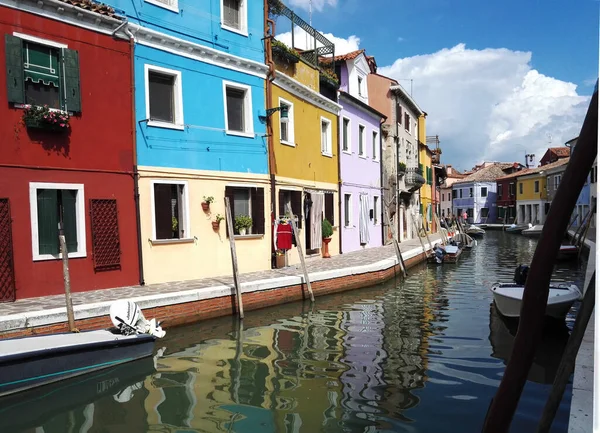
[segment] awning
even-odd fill
[[[25,80],[29,80],[34,83],[41,83],[45,85],[52,85],[59,88],[59,55],[57,49],[36,44],[25,42],[23,56]]]

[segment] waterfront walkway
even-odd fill
[[[111,302],[122,299],[131,299],[143,309],[161,307],[234,295],[233,279],[231,275],[221,277],[138,286],[133,286],[73,293],[72,297],[76,320],[89,319],[95,317],[106,316]],[[315,257],[306,259],[309,281],[313,282],[377,272],[392,268],[398,264],[393,244],[334,256],[330,259]],[[0,333],[67,322],[64,294],[62,294],[42,297],[24,299],[0,305]],[[240,285],[244,294],[254,292],[304,284],[304,280],[301,265],[296,265],[285,268],[240,274]],[[405,241],[400,244],[403,260],[407,261],[422,255],[423,251],[419,238]],[[439,235],[429,235],[430,240],[434,243],[440,240]],[[423,243],[428,246],[427,239],[423,238]],[[295,249],[288,254],[297,254]]]

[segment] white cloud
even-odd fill
[[[397,40],[398,42],[402,42],[406,39],[402,37],[398,37]]]
[[[531,53],[499,49],[472,50],[460,45],[431,54],[398,59],[392,65],[378,68],[379,73],[399,80],[407,88],[405,79],[413,78],[413,97],[422,109],[428,113],[427,135],[439,134],[443,151],[442,161],[466,169],[482,161],[523,161],[525,152],[535,153],[538,162],[548,145],[551,136],[551,146],[561,146],[568,140],[578,135],[589,103],[589,97],[577,94],[577,85],[546,76],[531,67]]]
[[[360,42],[360,38],[354,35],[349,36],[347,39],[337,37],[330,33],[325,33],[319,32],[326,38],[335,45],[335,56],[345,54],[359,49]],[[309,35],[302,29],[296,26],[294,29],[294,47],[300,49],[304,49],[313,48],[314,42],[313,37]],[[276,39],[290,46],[291,46],[292,32],[287,32],[276,34],[275,39]],[[323,45],[317,41],[317,46]]]
[[[337,5],[337,0],[289,0],[285,3],[287,3],[289,7],[293,8],[295,7],[309,11],[310,7],[310,3],[312,2],[312,7],[313,11],[319,11],[319,12],[323,10],[325,6],[329,6],[334,7]]]

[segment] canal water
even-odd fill
[[[247,313],[243,329],[230,317],[167,330],[167,337],[157,343],[157,356],[38,392],[10,405],[0,405],[0,432],[64,433],[69,432],[148,432],[167,433],[216,432],[259,433],[282,432],[404,432],[410,433],[479,432],[489,405],[501,380],[512,347],[516,326],[497,315],[488,287],[497,280],[511,281],[516,265],[530,262],[537,240],[489,230],[473,251],[465,253],[457,265],[421,266],[411,269],[407,281],[391,281],[383,285],[316,299],[315,304],[297,303]],[[574,320],[571,314],[564,324],[547,328],[512,425],[512,432],[534,432]],[[555,268],[555,279],[583,284],[586,267],[581,262]],[[569,385],[553,426],[553,432],[567,432],[571,389]]]

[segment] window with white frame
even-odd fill
[[[374,225],[377,225],[379,221],[378,216],[379,218],[379,198],[378,196],[374,196],[373,211],[373,221]]]
[[[289,145],[295,146],[294,123],[294,107],[292,103],[279,97],[279,107],[287,107],[288,115],[287,122],[282,120],[281,115],[280,116],[280,142],[284,144]]]
[[[350,227],[352,222],[351,213],[352,198],[351,194],[344,194],[344,226],[346,227]]]
[[[154,4],[154,5],[170,10],[174,12],[179,12],[178,4],[178,0],[145,0],[146,3]]]
[[[374,131],[373,130],[372,137],[372,159],[374,160],[378,160],[379,143],[379,139],[378,132]]]
[[[350,145],[350,119],[346,118],[342,118],[342,150],[349,153],[351,152]]]
[[[554,188],[555,190],[558,189],[561,179],[561,175],[559,174],[554,176]]]
[[[183,129],[183,112],[182,97],[181,72],[151,65],[145,65],[146,101],[146,117],[149,126],[167,127],[172,128]]]
[[[160,181],[156,180],[151,182],[152,189],[153,235],[153,240],[189,239],[191,237],[189,233],[189,214],[187,182],[183,181],[170,180]]]
[[[535,182],[534,180],[534,193],[539,193],[540,191],[540,183],[537,179]]]
[[[221,20],[223,28],[244,34],[247,33],[247,17],[246,4],[248,0],[221,0]]]
[[[248,136],[253,135],[253,126],[251,94],[251,87],[237,83],[228,82],[224,82],[225,117],[226,133],[231,134],[244,135]]]
[[[332,148],[331,125],[331,121],[325,118],[321,117],[321,148],[322,154],[328,156],[332,156]]]
[[[84,198],[84,184],[38,183],[31,182],[30,187],[30,203],[32,238],[32,250],[33,260],[57,259],[62,257],[60,250],[59,237],[61,226],[65,236],[66,244],[69,258],[86,257],[85,205]]]
[[[404,116],[404,126],[406,131],[411,132],[411,126],[410,128],[411,120],[410,115],[407,113],[405,113]]]
[[[359,125],[359,131],[358,129],[359,134],[358,141],[358,148],[359,156],[364,157],[366,156],[365,143],[366,138],[365,135],[365,126],[361,125]]]
[[[486,187],[481,187],[480,191],[481,197],[487,197],[488,193],[488,188]]]
[[[363,77],[359,76],[358,76],[357,80],[358,84],[358,94],[359,96],[363,96]]]
[[[225,196],[229,198],[234,226],[234,236],[247,235],[265,235],[265,229],[264,194],[264,188],[243,186],[232,186],[225,187]]]

